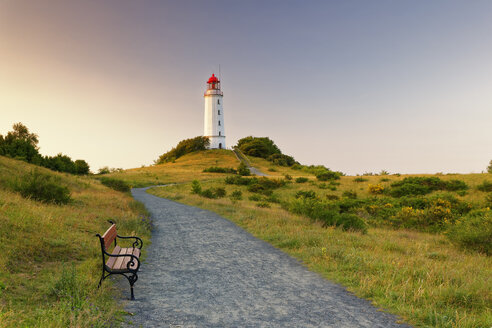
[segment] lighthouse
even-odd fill
[[[209,138],[210,142],[209,149],[219,149],[226,148],[224,122],[223,99],[223,93],[220,88],[220,81],[213,73],[207,82],[207,89],[204,94],[205,103],[204,122],[204,136]]]

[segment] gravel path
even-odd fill
[[[397,317],[379,311],[367,301],[357,298],[341,287],[309,271],[294,259],[265,242],[257,239],[231,222],[214,213],[147,194],[144,188],[131,190],[134,198],[144,203],[152,215],[155,226],[152,237],[152,245],[148,246],[147,260],[143,263],[135,289],[136,300],[128,302],[126,308],[135,315],[130,318],[135,327],[330,327],[409,327],[395,323]]]

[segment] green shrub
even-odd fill
[[[217,195],[215,193],[213,189],[209,188],[204,190],[200,193],[201,196],[206,198],[213,199],[217,198]]]
[[[254,177],[252,178],[245,178],[241,176],[229,176],[225,178],[225,182],[226,184],[239,185],[249,185],[257,183],[258,179]]]
[[[275,144],[272,140],[267,137],[256,137],[251,136],[240,139],[237,143],[237,147],[246,155],[265,158],[266,160],[270,155],[277,154],[281,154],[280,150]]]
[[[477,186],[477,190],[484,192],[492,192],[492,183],[486,180],[482,182],[484,183]]]
[[[298,191],[295,196],[296,200],[298,198],[304,197],[305,198],[316,198],[317,196],[315,192],[311,190],[307,191],[304,191],[300,190],[302,191]]]
[[[339,172],[332,171],[330,170],[326,170],[326,171],[316,174],[316,178],[320,181],[336,180],[340,179],[340,178],[342,174]]]
[[[245,163],[243,162],[241,162],[238,167],[237,170],[237,174],[241,176],[247,176],[251,175],[251,173],[249,169]]]
[[[327,194],[329,195],[326,195],[326,198],[329,200],[338,200],[339,198],[339,196],[331,194]]]
[[[293,179],[291,175],[287,174],[284,175],[284,176],[287,181],[291,181]]]
[[[444,181],[437,177],[405,177],[402,181],[398,181],[391,184],[391,188],[390,194],[394,197],[398,197],[416,195],[425,195],[433,191],[441,190],[456,191],[469,189],[465,182],[458,180]]]
[[[256,206],[258,207],[265,208],[269,208],[271,207],[269,203],[265,201],[261,201],[257,203]]]
[[[268,158],[266,159],[274,164],[281,166],[288,167],[293,165],[297,163],[296,162],[295,159],[291,156],[286,155],[282,154],[274,154],[267,157]]]
[[[201,194],[202,190],[202,188],[200,182],[197,180],[193,180],[191,186],[193,195],[194,194]]]
[[[263,198],[259,195],[252,195],[247,198],[251,201],[261,201]]]
[[[266,200],[267,202],[274,203],[281,203],[281,202],[277,195],[273,193],[267,197]]]
[[[466,249],[474,250],[488,255],[492,254],[492,210],[482,210],[471,213],[459,220],[448,229],[447,234],[448,238],[454,243]]]
[[[104,185],[115,190],[123,192],[127,192],[131,189],[130,185],[126,182],[122,180],[117,179],[108,177],[101,177],[100,179],[99,177],[100,182]]]
[[[170,151],[160,156],[156,162],[156,164],[160,164],[173,161],[184,155],[189,153],[206,149],[210,143],[209,138],[207,137],[199,136],[197,137],[180,141],[176,147],[171,149]]]
[[[351,199],[355,199],[357,198],[357,194],[356,191],[351,190],[349,191],[345,191],[342,193],[342,197],[348,198]]]
[[[487,172],[492,174],[492,159],[489,163],[489,166],[487,168]]]
[[[242,200],[242,191],[238,190],[236,190],[232,192],[230,198],[233,200]]]
[[[444,189],[450,191],[464,191],[468,189],[469,188],[467,184],[463,181],[459,180],[449,180],[451,181],[447,181]]]
[[[492,192],[488,194],[487,194],[485,198],[485,206],[491,208],[492,208]]]
[[[50,175],[42,174],[37,170],[35,170],[28,174],[22,177],[20,181],[18,179],[13,188],[24,197],[47,203],[62,204],[67,204],[72,200],[69,189],[65,186],[62,186],[59,178],[56,178]]]
[[[279,188],[284,186],[285,184],[285,180],[277,179],[271,179],[263,177],[262,177],[255,180],[255,183],[250,184],[247,190],[251,192],[262,193],[267,195],[271,194],[271,190]]]
[[[353,181],[357,183],[360,183],[368,181],[368,179],[362,177],[358,177],[353,180]]]
[[[217,198],[221,198],[226,196],[226,192],[225,188],[221,187],[218,187],[214,189],[214,194],[215,194]]]
[[[208,173],[229,173],[236,174],[237,172],[235,169],[231,168],[226,168],[222,167],[212,166],[213,167],[209,167],[203,170],[203,172]]]
[[[358,216],[354,214],[348,213],[344,213],[340,214],[337,220],[336,226],[338,226],[342,228],[342,230],[347,231],[358,231],[363,233],[367,233],[367,225],[363,219]]]
[[[297,178],[296,178],[295,182],[298,183],[307,183],[305,182],[309,181],[309,179],[305,177],[299,177]]]
[[[269,170],[267,171],[272,172],[277,172],[277,170],[273,167],[271,167],[267,169]]]

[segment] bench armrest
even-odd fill
[[[130,257],[131,259],[127,264],[127,269],[131,271],[138,271],[138,270],[140,266],[140,261],[138,257],[132,254],[109,254],[108,252],[104,251],[104,254],[110,257]],[[137,266],[136,268],[131,268],[135,262],[136,260]]]
[[[118,235],[115,237],[122,239],[135,239],[135,240],[132,245],[134,249],[135,248],[141,249],[143,245],[143,240],[142,242],[141,238],[134,236],[122,236]]]

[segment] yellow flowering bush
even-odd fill
[[[370,184],[369,183],[368,188],[369,193],[374,194],[382,194],[384,192],[385,188],[380,184],[372,185],[374,184]]]

